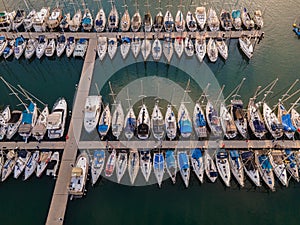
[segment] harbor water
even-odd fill
[[[226,188],[220,178],[213,185],[206,178],[204,184],[200,184],[192,172],[189,188],[185,187],[178,173],[175,186],[170,179],[164,180],[160,190],[157,184],[135,187],[117,184],[102,177],[95,186],[87,185],[87,195],[82,199],[69,202],[64,223],[69,225],[90,224],[114,225],[119,224],[221,224],[297,224],[300,218],[297,206],[299,199],[300,184],[291,179],[288,188],[283,187],[276,181],[276,192],[271,192],[265,187],[257,188],[247,179],[244,188],[240,188],[235,180],[231,179],[231,188]],[[299,76],[300,67],[299,60],[299,40],[292,31],[292,24],[300,18],[298,7],[300,1],[266,1],[261,0],[249,1],[226,1],[207,3],[206,7],[213,6],[218,12],[223,8],[246,7],[251,13],[258,8],[264,11],[265,33],[263,40],[255,46],[254,56],[250,61],[246,60],[238,46],[238,40],[229,40],[229,58],[225,61],[219,58],[216,63],[210,63],[206,57],[202,66],[194,57],[189,59],[184,56],[179,61],[174,53],[170,66],[166,64],[164,56],[159,62],[142,62],[141,53],[138,59],[134,60],[131,52],[126,60],[121,59],[119,50],[112,62],[107,56],[102,63],[97,59],[94,72],[93,83],[98,82],[104,103],[113,102],[109,95],[108,79],[112,82],[113,89],[121,100],[126,98],[123,88],[144,78],[145,94],[152,98],[146,99],[150,111],[152,111],[153,99],[147,91],[147,82],[157,84],[163,80],[170,83],[170,87],[159,86],[160,96],[164,96],[165,102],[170,100],[174,82],[179,88],[184,89],[188,79],[191,78],[191,86],[190,99],[195,102],[207,82],[203,72],[209,71],[220,86],[225,85],[224,96],[228,95],[245,76],[246,80],[240,92],[246,106],[258,85],[265,86],[277,77],[280,79],[267,100],[270,106],[274,105],[285,91]],[[23,57],[19,60],[12,59],[8,60],[0,59],[0,75],[14,86],[19,84],[51,107],[59,96],[64,96],[68,103],[68,111],[72,111],[72,105],[83,63],[82,59],[67,58],[64,54],[62,58],[58,57],[27,60]],[[52,178],[44,176],[38,179],[34,177],[24,182],[20,179],[16,180],[11,177],[0,185],[1,202],[0,207],[1,224],[45,224],[55,182]],[[4,84],[0,83],[0,106],[9,105],[13,108],[23,109],[15,97],[10,95]],[[74,13],[74,8],[82,7],[82,1],[59,1],[66,12]],[[6,10],[10,11],[24,5],[23,1],[4,0]],[[55,7],[56,1],[43,1],[31,0],[29,5],[39,9],[46,4],[51,7]],[[171,1],[173,6],[170,10],[174,16],[180,1],[172,1],[162,0],[161,4],[163,13],[167,10],[166,5]],[[86,4],[92,11],[93,16],[97,13],[98,7],[97,1],[87,0]],[[150,1],[152,17],[157,13],[158,1]],[[141,15],[146,11],[145,0],[138,0]],[[135,12],[134,1],[126,1],[131,15]],[[184,1],[184,14],[189,9],[194,10],[189,1]],[[110,9],[110,3],[104,0],[102,4],[108,16]],[[117,9],[123,14],[123,1],[116,1]],[[81,140],[95,139],[82,133]],[[91,86],[91,94],[96,92],[94,85]],[[0,10],[4,10],[3,0],[0,4]],[[139,102],[134,107],[137,114]],[[128,102],[122,102],[124,110]],[[194,4],[199,5],[201,1],[195,0]],[[182,91],[178,96],[182,97]],[[293,98],[286,105],[292,102]]]

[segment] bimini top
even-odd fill
[[[32,116],[33,116],[32,114],[34,110],[35,106],[32,102],[31,102],[28,108],[23,111],[22,114],[23,115],[22,118],[22,123],[29,124],[33,123],[32,122]]]
[[[179,123],[180,127],[180,131],[183,133],[188,133],[192,132],[192,126],[190,120],[180,120]]]

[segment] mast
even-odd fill
[[[289,108],[288,112],[289,114],[291,110],[297,105],[300,100],[300,96],[292,105],[290,109]]]
[[[266,98],[269,93],[272,93],[272,91],[271,91],[276,84],[278,80],[278,78],[275,79],[275,80],[268,85],[261,91],[260,91],[258,95],[265,91],[268,87],[269,88],[265,93],[263,99],[262,98],[261,102],[264,102]]]
[[[206,100],[208,95],[207,94],[208,89],[210,85],[210,84],[209,82],[205,88],[197,101],[197,102],[201,103],[199,102],[203,103],[204,101],[205,98]]]
[[[109,83],[110,91],[111,91],[109,95],[112,96],[113,100],[113,103],[116,104],[115,95],[116,95],[113,91],[110,80]]]
[[[243,78],[241,82],[228,96],[224,101],[226,101],[229,97],[233,97],[233,100],[235,100],[238,95],[240,98],[240,94],[239,96],[238,93],[241,87],[246,79],[247,78]]]
[[[190,91],[190,80],[189,78],[184,92],[184,93],[181,103],[190,103],[188,102],[183,101],[185,100],[186,93],[189,93]]]
[[[225,87],[225,86],[224,84],[221,88],[216,101],[216,105],[218,103],[221,96]]]
[[[39,99],[35,96],[23,88],[22,89],[21,85],[17,85],[21,90],[24,94],[24,96],[32,102],[34,102],[32,100],[29,96],[29,95],[33,98],[39,102],[44,106],[48,105],[46,104]]]
[[[129,90],[127,86],[127,99],[126,99],[128,102],[129,107],[128,110],[130,110],[131,106],[130,101],[131,99],[129,97]]]
[[[296,79],[295,81],[290,87],[282,96],[281,100],[282,102],[286,100],[284,100],[285,98],[286,96],[287,98],[288,94],[296,84],[299,80],[300,79]]]
[[[144,95],[143,84],[143,80],[141,80],[141,95],[138,97],[142,98],[142,106],[144,104],[143,101],[146,96]]]

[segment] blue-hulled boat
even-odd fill
[[[165,154],[166,156],[166,168],[169,175],[173,183],[174,185],[176,181],[177,165],[175,157],[174,152],[173,150],[167,150]]]
[[[29,106],[22,112],[22,121],[19,127],[18,132],[20,136],[22,136],[25,141],[26,143],[27,141],[27,140],[31,135],[31,131],[37,120],[38,114],[37,108],[35,103],[31,102]]]
[[[159,187],[161,187],[162,179],[163,181],[164,169],[164,158],[163,153],[154,153],[153,166],[154,173],[158,182]]]
[[[197,148],[191,151],[191,162],[195,173],[201,183],[203,183],[204,171],[204,162],[201,150]]]
[[[178,165],[180,172],[181,175],[183,180],[186,187],[188,187],[189,183],[190,173],[190,168],[189,159],[186,151],[179,151],[177,157]]]
[[[92,182],[93,186],[97,181],[103,169],[105,160],[105,151],[103,150],[95,150],[93,155],[93,159],[91,167],[91,172]]]
[[[261,176],[268,187],[273,191],[275,191],[275,181],[272,166],[269,159],[267,155],[263,153],[258,153],[260,152],[256,151],[255,156],[255,161]]]
[[[287,171],[288,171],[297,182],[299,182],[299,173],[294,152],[293,152],[289,149],[285,149],[285,153],[287,158],[286,158],[285,162]]]

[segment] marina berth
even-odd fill
[[[201,36],[201,37],[196,39],[195,43],[195,47],[196,55],[199,61],[199,62],[203,62],[204,56],[205,58],[207,48],[206,44],[206,40],[205,37]]]
[[[178,37],[176,37],[174,41],[174,48],[176,53],[179,59],[180,57],[181,59],[182,54],[184,51],[185,46],[184,43],[184,38],[180,36]]]
[[[202,153],[200,149],[196,148],[191,151],[191,163],[194,171],[197,177],[201,183],[203,183],[204,175],[204,161]]]
[[[220,106],[220,111],[221,125],[224,133],[226,137],[226,138],[231,139],[235,138],[237,135],[237,129],[234,122],[232,117],[231,116],[231,115],[227,109],[225,105],[225,103],[221,103]]]
[[[70,13],[66,13],[62,18],[59,24],[60,29],[63,31],[67,30],[69,27],[69,22],[71,21],[71,17]]]
[[[111,122],[111,114],[109,106],[109,104],[103,109],[103,113],[102,111],[98,124],[98,131],[102,139],[103,138],[107,135],[109,128],[110,130]]]
[[[84,58],[86,52],[88,47],[88,41],[89,43],[88,39],[82,38],[80,38],[76,43],[75,49],[74,49],[73,53],[73,57],[80,57]]]
[[[156,140],[161,140],[164,136],[165,135],[164,128],[165,127],[164,122],[163,116],[160,109],[158,105],[158,102],[156,102],[154,107],[153,110],[151,118],[151,128],[154,138],[158,139]]]
[[[9,140],[16,134],[20,125],[22,121],[22,117],[23,117],[22,111],[17,110],[13,110],[11,113],[11,118],[7,123],[6,139],[7,138]]]
[[[207,44],[207,54],[210,61],[214,63],[215,62],[217,61],[218,57],[218,49],[216,43],[216,41],[214,39],[210,38]],[[225,55],[225,52],[224,53]]]
[[[114,31],[118,29],[119,19],[119,17],[117,9],[115,5],[114,1],[111,1],[111,10],[108,16],[108,30],[110,31]]]
[[[117,103],[114,111],[112,117],[112,134],[118,139],[122,132],[124,123],[124,112],[120,101],[119,103]]]
[[[135,13],[132,17],[131,22],[131,30],[134,32],[138,32],[140,29],[142,22],[141,16],[138,10],[138,8],[137,8]]]
[[[222,128],[220,120],[218,113],[213,105],[211,101],[208,100],[207,104],[206,105],[206,120],[210,129],[211,133],[215,136],[221,136],[222,134]]]
[[[147,4],[145,5],[147,8],[147,10],[144,16],[143,23],[145,33],[146,32],[151,32],[153,24],[153,21],[152,16],[150,12],[150,6],[148,2],[148,0],[147,0]]]
[[[33,126],[32,131],[32,135],[37,141],[41,141],[44,137],[47,131],[47,124],[49,113],[49,111],[48,106],[45,106],[44,108],[38,117],[38,118],[35,125]]]
[[[239,9],[235,9],[237,10],[232,10],[231,14],[232,18],[232,24],[234,29],[237,30],[241,30],[242,28],[241,12]]]
[[[230,31],[232,28],[232,18],[230,12],[229,12],[224,9],[222,9],[220,15],[220,19],[221,27],[226,31]]]
[[[156,38],[153,43],[152,46],[152,54],[153,60],[158,61],[160,60],[162,53],[162,46],[160,40],[157,38]]]
[[[269,131],[275,139],[281,138],[283,135],[282,124],[279,124],[278,118],[277,118],[275,114],[272,110],[267,104],[268,103],[263,103],[263,116],[265,121],[266,127],[267,127]]]
[[[120,50],[122,58],[125,59],[127,57],[130,50],[131,43],[131,39],[130,38],[125,36],[126,37],[122,37],[121,39],[121,43]]]
[[[174,29],[174,20],[172,15],[170,11],[168,10],[167,10],[165,15],[164,18],[164,27],[166,32],[172,32]]]
[[[24,149],[22,149],[17,151],[17,155],[18,155],[14,169],[14,178],[17,179],[24,170],[29,159],[30,159],[31,154],[32,153]]]
[[[285,162],[286,168],[287,170],[296,181],[299,182],[299,172],[297,164],[296,158],[293,152],[289,149],[285,149]]]
[[[144,177],[146,182],[148,182],[151,174],[152,168],[152,159],[150,150],[140,150],[140,168],[142,173]]]
[[[188,11],[186,17],[186,21],[187,27],[189,31],[194,32],[197,30],[197,23],[195,18],[192,12],[190,11]]]
[[[215,156],[216,164],[218,171],[218,172],[223,180],[226,186],[229,187],[230,187],[230,181],[231,177],[230,166],[228,159],[228,154],[225,149],[218,149],[216,152]]]
[[[192,132],[192,123],[190,118],[189,113],[184,103],[181,103],[181,104],[178,111],[178,126],[180,133],[181,136],[185,138],[191,137],[190,136]]]
[[[15,40],[13,39],[11,40],[9,40],[8,43],[3,52],[3,55],[4,59],[8,59],[9,57],[13,55],[15,46]]]
[[[167,61],[169,64],[171,60],[173,55],[174,49],[172,41],[173,40],[169,37],[165,37],[163,44],[163,51],[164,55],[167,60]]]
[[[204,30],[204,27],[206,23],[206,8],[203,6],[199,6],[201,7],[197,7],[195,12],[195,16],[198,24],[201,30]]]
[[[194,109],[193,118],[193,122],[195,131],[198,137],[201,138],[207,137],[207,132],[205,116],[204,112],[200,104],[200,102],[196,102]]]
[[[139,139],[144,140],[149,138],[150,134],[150,117],[147,108],[145,104],[142,104],[142,106],[137,119],[137,135]]]
[[[16,13],[15,11],[9,12],[5,11],[1,11],[0,14],[0,31],[5,31],[7,32],[11,30],[12,26],[12,22],[14,17],[15,17]]]
[[[25,108],[25,109],[22,113],[22,121],[18,129],[18,132],[20,136],[22,136],[26,143],[31,134],[32,134],[32,129],[36,122],[38,117],[38,112],[37,108],[36,103],[32,102],[30,102],[29,106]]]
[[[176,137],[177,131],[177,126],[176,117],[171,104],[168,104],[168,105],[165,117],[165,128],[167,136],[170,140],[172,140]]]
[[[117,51],[118,44],[117,39],[118,38],[114,38],[114,37],[112,38],[108,38],[108,46],[107,48],[109,49],[107,49],[109,57],[111,58],[109,59],[113,59]]]
[[[218,38],[215,40],[217,48],[219,53],[223,58],[225,61],[228,57],[228,46],[224,40],[219,38]]]
[[[148,58],[150,54],[151,50],[151,44],[150,40],[147,39],[143,39],[141,46],[141,50],[140,50],[142,54],[142,55],[145,62]]]
[[[8,126],[8,122],[11,118],[11,111],[9,106],[6,106],[2,112],[1,110],[0,117],[0,140],[3,140],[7,132]]]
[[[91,180],[93,186],[96,183],[100,176],[103,170],[105,161],[105,150],[95,150],[93,154],[93,157],[91,167]]]

